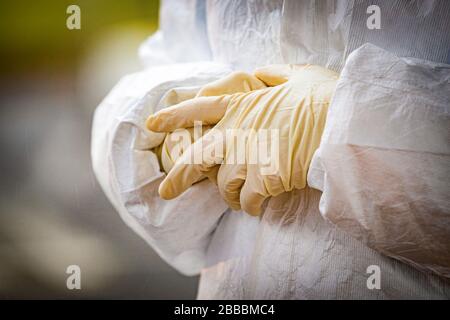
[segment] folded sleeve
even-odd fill
[[[96,109],[93,122],[91,148],[93,170],[105,193],[126,224],[144,239],[165,261],[184,274],[189,275],[197,274],[204,264],[206,250],[212,235],[220,218],[227,207],[221,198],[215,186],[206,181],[197,184],[177,199],[169,201],[162,200],[158,194],[158,187],[164,176],[159,167],[158,159],[151,149],[159,145],[164,140],[164,134],[151,132],[145,128],[145,121],[149,114],[161,107],[161,99],[176,87],[189,86],[190,90],[222,77],[229,72],[228,68],[210,63],[172,65],[150,68],[145,71],[125,76]]]
[[[349,56],[338,83],[329,111],[320,146],[314,156],[308,176],[308,184],[323,191],[320,203],[321,214],[328,220],[380,252],[426,271],[430,271],[445,277],[450,277],[450,205],[448,195],[450,184],[450,147],[449,140],[450,108],[450,66],[421,60],[401,58],[373,45],[366,44]]]

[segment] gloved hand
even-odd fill
[[[150,117],[147,122],[148,129],[155,131],[171,131],[177,128],[190,128],[197,119],[209,125],[217,123],[214,129],[190,146],[177,161],[159,188],[160,197],[171,200],[186,190],[201,176],[218,170],[217,181],[220,193],[232,209],[237,210],[242,209],[252,215],[260,214],[261,206],[266,198],[290,191],[295,188],[300,189],[306,186],[307,171],[314,152],[318,147],[325,122],[329,103],[334,92],[338,74],[320,66],[274,65],[256,70],[255,76],[271,87],[255,91],[204,98],[195,98],[161,111]],[[278,138],[269,140],[268,144],[271,152],[268,156],[270,164],[275,164],[275,170],[267,170],[267,164],[259,159],[261,141],[257,135],[264,128],[269,135],[273,132],[277,133]],[[236,143],[230,142],[226,133],[230,129],[239,129],[244,130],[237,140],[244,148],[236,148]],[[245,161],[236,161],[240,156]]]
[[[235,72],[223,78],[208,84],[201,88],[195,97],[210,97],[212,98],[203,100],[207,101],[206,105],[214,105],[214,101],[217,100],[217,96],[236,93],[241,93],[266,88],[265,84],[260,80],[254,76],[243,72]],[[205,125],[199,131],[195,132],[192,126],[183,131],[169,132],[166,136],[162,144],[155,148],[154,151],[158,157],[161,166],[165,173],[169,173],[176,161],[193,142],[210,130],[211,126]],[[209,176],[213,182],[216,182],[216,174],[210,172]],[[172,108],[168,107],[163,112],[167,115],[171,113]],[[170,123],[175,130],[178,126],[175,117],[175,122]],[[215,110],[204,110],[206,115]],[[162,131],[157,128],[153,130],[149,127],[151,131]],[[197,182],[207,177],[201,176]],[[173,100],[172,96],[169,100]]]

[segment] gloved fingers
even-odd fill
[[[259,79],[253,75],[243,72],[238,71],[230,74],[225,77],[210,83],[206,85],[197,93],[196,97],[212,96],[216,96],[227,95],[237,93],[242,93],[260,89],[266,88],[265,84]]]
[[[240,195],[242,186],[245,181],[247,172],[246,165],[242,164],[224,164],[220,166],[217,178],[218,182],[219,191],[223,198],[231,208],[236,211],[241,209],[240,200]]]
[[[254,71],[254,75],[268,86],[275,86],[280,85],[288,81],[292,75],[299,71],[305,67],[305,65],[285,64],[275,64],[269,65],[264,67],[258,68]]]
[[[190,167],[184,164],[174,166],[160,185],[158,191],[161,198],[166,200],[170,200],[177,197],[202,177],[202,173],[198,169],[198,167]]]
[[[204,174],[210,181],[216,185],[218,184],[218,172],[221,166],[220,165],[216,165],[216,166],[211,167],[209,171],[204,172]]]
[[[270,196],[266,188],[264,177],[261,173],[259,164],[247,164],[246,169],[246,180],[243,185],[241,189],[240,196],[240,203],[242,210],[243,210],[251,215],[260,215],[262,206],[265,199]]]
[[[242,210],[250,214],[250,215],[257,216],[261,214],[261,209],[264,201],[270,196],[266,193],[259,191],[263,188],[259,188],[254,185],[254,180],[247,179],[242,187],[240,195],[240,202]]]
[[[222,96],[206,97],[200,97],[184,101],[178,104],[161,110],[147,118],[146,125],[149,130],[156,132],[171,132],[177,129],[193,127],[195,121],[201,121],[203,125],[213,125],[220,121],[225,113],[231,96],[227,95]]]
[[[190,146],[176,162],[170,171],[160,185],[158,190],[161,198],[168,200],[175,198],[181,194],[204,176],[210,176],[214,179],[213,175],[218,165],[223,162],[224,146],[223,135],[216,135],[213,130],[207,134]]]
[[[166,107],[180,103],[183,101],[194,98],[198,92],[198,88],[194,87],[178,87],[171,89],[164,94],[159,103],[159,105]]]

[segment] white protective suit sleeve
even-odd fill
[[[169,96],[171,101],[177,96],[186,98],[193,97],[202,85],[222,77],[229,73],[229,69],[223,66],[211,63],[170,65],[150,68],[145,71],[129,75],[123,78],[97,108],[94,116],[91,149],[94,172],[104,191],[125,222],[142,237],[170,264],[184,274],[191,275],[198,273],[205,262],[205,254],[211,234],[220,218],[227,207],[220,197],[216,187],[207,180],[197,184],[176,201],[163,201],[156,190],[164,175],[160,170],[157,156],[150,150],[158,145],[164,140],[164,134],[149,132],[145,126],[145,120],[149,114],[163,107],[164,98]]]
[[[327,219],[378,251],[422,269],[434,272],[441,276],[450,277],[450,202],[448,196],[450,188],[450,144],[449,140],[450,114],[450,65],[431,63],[414,59],[402,59],[373,45],[365,45],[351,54],[339,79],[334,97],[331,104],[320,147],[316,152],[310,168],[308,179],[309,185],[323,191],[320,206],[321,213]]]

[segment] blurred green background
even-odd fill
[[[137,55],[138,45],[156,30],[158,25],[158,1],[144,0],[90,0],[70,1],[42,0],[38,1],[2,0],[0,5],[0,147],[2,151],[0,189],[0,299],[37,298],[113,298],[134,299],[194,298],[198,279],[181,276],[161,260],[158,255],[126,226],[104,196],[93,175],[90,162],[90,136],[92,113],[100,101],[123,75],[142,68]],[[82,289],[71,291],[66,288],[66,267],[72,264],[80,265]],[[71,3],[81,7],[81,30],[66,29],[67,8]]]
[[[156,30],[158,23],[158,1],[150,0],[118,0],[114,1],[102,0],[82,0],[78,1],[52,0],[29,1],[19,0],[2,0],[0,4],[0,42],[2,46],[1,55],[2,70],[12,72],[23,71],[54,67],[69,69],[75,72],[78,65],[96,42],[101,41],[103,37],[126,30],[134,30],[130,37],[139,37],[143,38]],[[67,30],[66,25],[66,20],[69,15],[65,11],[70,4],[76,4],[81,8],[82,30]]]

